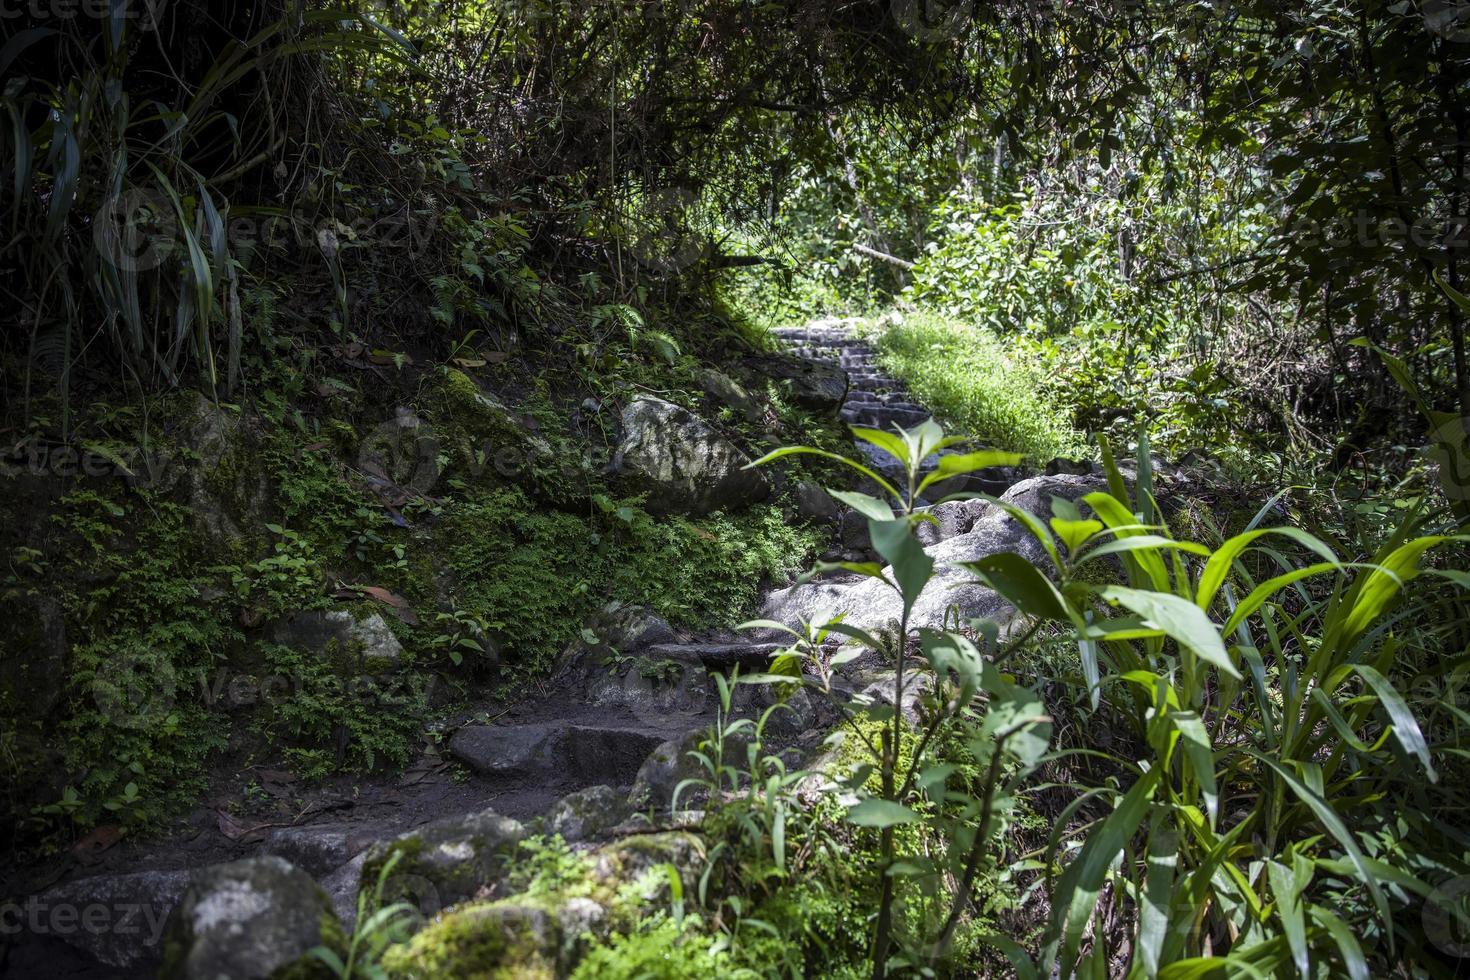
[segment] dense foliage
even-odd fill
[[[1451,929],[1470,869],[1464,822],[1470,484],[1470,286],[1470,5],[1432,0],[929,2],[881,1],[124,2],[95,17],[34,6],[0,22],[0,315],[5,553],[0,712],[5,827],[18,861],[59,853],[98,827],[156,831],[203,797],[222,759],[243,772],[268,762],[309,784],[403,768],[448,716],[491,688],[506,703],[544,680],[569,646],[604,643],[598,616],[634,603],[691,632],[731,628],[798,565],[882,580],[904,612],[883,631],[820,618],[797,628],[767,671],[717,682],[722,710],[682,787],[704,806],[698,888],[669,879],[622,910],[611,940],[586,950],[573,976],[1454,976],[1466,947]],[[907,615],[931,576],[924,479],[1054,459],[1099,463],[1108,488],[1035,514],[990,500],[1025,526],[1038,561],[1005,551],[966,566],[1017,615],[911,631]],[[741,367],[774,347],[764,327],[847,316],[887,370],[945,424],[855,434],[907,475],[902,487],[859,465],[871,496],[850,490],[846,433]],[[783,467],[770,499],[738,513],[670,515],[611,479],[621,404],[645,394],[703,413],[741,450]],[[455,973],[479,940],[473,902],[413,936],[378,884],[346,949],[317,956],[342,977]],[[362,650],[303,657],[273,630],[296,615],[374,611],[401,656],[364,699],[340,693]],[[516,887],[544,901],[590,891],[588,862],[555,840],[529,843]],[[817,758],[796,765],[771,733],[797,700],[822,701],[844,719]],[[883,561],[854,561],[796,506],[819,482]],[[278,702],[219,703],[220,679],[247,669],[312,692]],[[891,702],[849,696],[838,674],[864,650],[894,674]],[[410,462],[373,456],[384,433],[430,451]],[[743,718],[741,692],[759,688],[776,706]]]

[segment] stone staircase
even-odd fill
[[[895,426],[911,428],[931,418],[933,414],[919,404],[899,380],[880,370],[876,348],[856,334],[846,320],[817,320],[805,325],[777,328],[771,331],[791,353],[814,361],[835,361],[848,374],[849,386],[839,417],[848,425],[892,432]],[[934,484],[922,498],[928,503],[965,490],[999,494],[1016,481],[1016,474],[1009,469],[997,468]],[[875,446],[861,439],[853,442],[870,467],[901,488],[905,474],[901,465]],[[944,450],[938,455],[952,455],[970,451],[971,447],[957,447]],[[936,464],[935,455],[924,460],[925,470]]]

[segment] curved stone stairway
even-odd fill
[[[268,854],[285,858],[317,878],[344,922],[353,919],[359,876],[370,845],[409,833],[432,834],[487,808],[574,839],[603,839],[648,830],[680,780],[696,774],[686,755],[717,715],[712,674],[763,668],[777,645],[770,636],[681,638],[654,616],[610,630],[600,644],[574,652],[537,697],[452,720],[442,746],[431,746],[400,780],[333,780],[319,790],[297,791],[288,774],[261,771],[258,783],[299,809],[292,817],[258,825],[217,808],[201,808],[186,831],[168,840],[107,846],[33,897],[44,908],[104,906],[111,928],[21,935],[0,965],[0,976],[149,977],[160,955],[161,926],[202,866]],[[875,351],[838,320],[774,331],[789,349],[810,360],[836,360],[851,379],[841,417],[851,424],[885,429],[916,424],[929,417],[896,380],[878,370]],[[835,597],[857,612],[849,621],[885,620],[890,602],[876,583],[845,580],[772,591],[762,615],[790,622]],[[790,711],[774,713],[768,741],[778,750],[813,751],[834,719],[831,708],[796,692]],[[940,549],[966,540],[969,553],[1018,546],[982,518],[983,508],[948,505],[930,534]],[[771,687],[741,688],[736,709],[757,712],[768,703]],[[1000,492],[1015,481],[1015,473],[999,472],[972,478],[969,488]],[[892,477],[897,465],[864,442],[855,442],[877,469]],[[976,593],[967,600],[971,609],[987,614],[995,596]],[[137,928],[123,931],[116,921],[125,909]],[[459,762],[469,774],[454,774],[449,759]]]

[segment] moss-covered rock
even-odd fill
[[[394,854],[402,855],[384,886],[383,901],[410,900],[426,913],[472,898],[484,887],[493,885],[501,879],[525,830],[519,822],[487,809],[478,813],[437,821],[390,841],[378,843],[369,848],[360,879],[362,889],[374,889],[385,866]]]
[[[391,977],[412,980],[443,977],[463,977],[478,980],[540,980],[567,976],[598,942],[605,941],[614,929],[630,932],[644,914],[669,902],[669,877],[661,866],[672,865],[690,890],[704,849],[698,837],[685,833],[640,835],[599,849],[590,858],[590,872],[549,892],[534,880],[525,892],[503,900],[468,905],[441,916],[406,943],[389,950],[382,963]]]
[[[630,809],[623,798],[608,785],[596,785],[570,794],[562,798],[548,811],[545,822],[547,832],[559,835],[568,842],[577,842],[597,838],[629,816]]]
[[[540,906],[511,901],[471,906],[445,915],[401,946],[394,947],[385,955],[383,965],[391,977],[415,980],[450,977],[472,980],[553,980],[563,973],[557,968],[563,933],[554,912]]]

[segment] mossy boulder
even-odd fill
[[[274,625],[271,630],[271,638],[280,645],[344,659],[346,666],[379,669],[396,665],[404,653],[402,646],[381,614],[375,611],[358,615],[351,609],[304,611]]]
[[[375,843],[369,848],[360,877],[360,889],[374,889],[385,866],[395,853],[402,855],[384,885],[384,901],[410,900],[428,915],[444,907],[473,898],[482,889],[500,882],[525,831],[519,822],[488,809],[480,812],[436,821],[389,841]]]
[[[771,490],[764,473],[744,468],[752,461],[708,424],[681,407],[657,398],[639,397],[626,407],[621,416],[623,436],[612,466],[621,481],[633,491],[646,494],[646,508],[655,514],[685,513],[701,515],[720,510],[733,510],[766,498]]]
[[[278,857],[259,857],[217,866],[197,872],[172,918],[160,980],[215,980],[221,976],[239,980],[329,978],[332,974],[308,952],[319,945],[343,951],[346,941],[327,896],[308,874]]]
[[[620,794],[607,785],[596,785],[567,795],[551,807],[545,819],[546,831],[561,836],[569,844],[599,837],[630,815],[630,809]]]
[[[391,977],[409,980],[455,977],[467,980],[554,980],[565,973],[559,968],[558,955],[563,933],[554,913],[543,907],[512,902],[475,905],[448,914],[414,936],[408,943],[389,949],[382,964]]]
[[[614,929],[629,930],[653,907],[662,907],[669,901],[669,879],[662,866],[671,863],[691,890],[704,852],[700,839],[686,832],[642,835],[600,848],[591,855],[588,875],[559,890],[546,893],[534,889],[499,901],[471,904],[441,916],[406,943],[390,949],[382,962],[389,976],[403,980],[455,977],[479,980],[549,980],[569,975],[594,944],[605,941]]]
[[[534,430],[531,424],[494,394],[482,388],[473,378],[454,368],[444,368],[433,387],[429,399],[433,438],[442,446],[449,463],[470,476],[491,483],[519,485],[540,496],[561,489],[566,468],[576,466],[557,454],[550,440]]]

